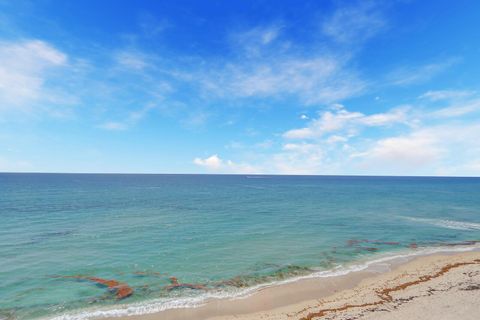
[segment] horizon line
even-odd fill
[[[124,172],[42,172],[36,171],[26,172],[6,172],[0,171],[0,174],[49,174],[62,175],[60,174],[69,175],[191,175],[214,176],[275,176],[320,177],[382,177],[415,178],[480,178],[480,176],[460,176],[438,175],[379,175],[357,174],[291,174],[269,173],[268,174],[262,173],[146,173]]]

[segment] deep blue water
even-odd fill
[[[140,312],[195,300],[205,296],[231,295],[252,286],[332,268],[390,252],[414,250],[410,246],[427,247],[455,244],[468,240],[480,240],[480,178],[360,177],[330,176],[165,175],[25,174],[0,174],[0,318],[27,319],[77,313],[81,310],[112,309],[130,306],[129,312]],[[115,289],[109,291],[90,277],[116,280],[127,285],[135,291],[130,297],[118,301]],[[171,277],[176,277],[180,283],[197,284],[198,288],[181,287],[167,290],[172,283]]]

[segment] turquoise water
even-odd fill
[[[129,313],[141,313],[195,302],[209,296],[229,296],[257,285],[308,274],[320,270],[328,270],[363,259],[376,257],[385,253],[446,245],[455,245],[467,240],[480,240],[480,178],[420,178],[368,177],[182,175],[0,174],[0,318],[25,319],[66,315],[70,318],[92,315],[95,310],[109,310],[112,315],[118,310]],[[117,290],[107,288],[87,277],[111,278],[134,289],[133,295],[117,300]],[[177,277],[179,283],[196,284],[197,288],[186,286],[167,289],[173,282],[169,277]]]

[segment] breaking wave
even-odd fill
[[[480,230],[480,223],[468,222],[443,219],[416,218],[414,217],[403,216],[401,217],[410,221],[418,222],[433,225],[439,227],[451,229],[469,231]]]
[[[345,266],[340,265],[332,269],[328,270],[315,271],[307,275],[295,276],[290,278],[257,285],[232,291],[219,291],[206,293],[192,297],[163,298],[128,304],[126,305],[118,305],[112,308],[86,309],[71,312],[43,319],[58,320],[86,320],[96,318],[101,318],[120,317],[155,313],[171,309],[188,308],[195,308],[200,307],[212,300],[219,299],[242,299],[250,296],[260,289],[294,282],[305,279],[334,277],[339,276],[343,276],[353,272],[368,270],[375,271],[378,266],[383,270],[388,271],[395,261],[406,262],[415,257],[422,256],[444,252],[465,252],[475,250],[480,250],[480,245],[460,246],[454,249],[449,247],[427,247],[412,251],[410,250],[401,252],[381,254],[370,260],[357,261],[356,263]],[[479,223],[476,227],[480,228]]]

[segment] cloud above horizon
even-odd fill
[[[5,27],[0,42],[0,148],[11,151],[2,153],[3,170],[16,167],[37,171],[87,170],[110,171],[109,162],[119,162],[116,170],[136,172],[283,173],[294,174],[342,174],[479,175],[480,149],[475,137],[480,121],[480,102],[475,45],[467,48],[455,37],[437,41],[445,32],[436,21],[424,18],[431,13],[422,4],[397,2],[388,4],[378,1],[331,2],[308,5],[300,3],[293,7],[282,4],[252,6],[234,2],[218,5],[219,15],[212,15],[200,4],[191,4],[188,16],[179,15],[176,3],[160,10],[156,4],[125,4],[129,9],[122,13],[122,19],[108,12],[109,3],[91,5],[103,10],[102,24],[82,25],[84,3],[72,4],[79,16],[67,18],[60,2],[45,3],[33,4],[22,17],[14,3],[1,5],[9,19],[0,19]],[[49,15],[52,24],[39,26],[38,11],[57,13]],[[420,13],[408,16],[410,26],[405,26],[404,8],[415,8]],[[460,29],[464,39],[476,39],[473,30]],[[450,29],[458,26],[446,21]]]
[[[358,112],[351,112],[342,105],[336,104],[325,110],[319,112],[317,117],[310,120],[305,127],[285,131],[277,140],[281,147],[275,153],[258,157],[257,167],[264,173],[305,174],[334,174],[345,173],[345,168],[350,168],[349,174],[444,175],[459,175],[480,174],[475,160],[464,163],[458,159],[477,159],[480,155],[480,142],[477,137],[480,130],[480,105],[478,101],[478,94],[471,92],[467,95],[451,91],[429,91],[421,97],[436,97],[430,103],[438,103],[438,95],[447,99],[453,97],[461,97],[461,101],[454,99],[447,107],[435,108],[431,105],[413,105],[393,108],[386,112],[368,115]],[[456,118],[467,113],[471,116],[470,121],[459,123]],[[215,165],[209,169],[215,171]],[[439,123],[439,115],[443,117]],[[418,112],[422,107],[424,112]]]
[[[24,109],[31,108],[32,104],[41,103],[50,103],[59,97],[54,94],[46,84],[52,77],[55,77],[55,70],[66,66],[68,59],[67,55],[46,42],[39,40],[21,40],[19,41],[0,41],[0,61],[2,61],[0,68],[0,110],[17,109]]]

